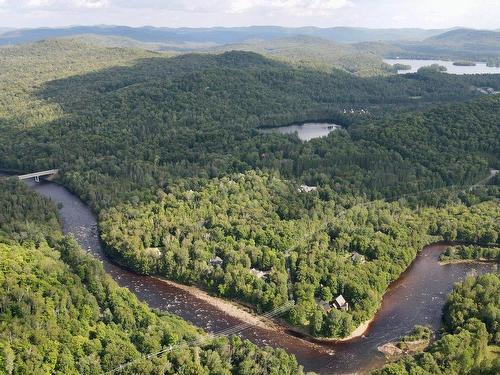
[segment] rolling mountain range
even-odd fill
[[[322,70],[340,69],[362,76],[386,74],[391,73],[391,68],[382,62],[382,58],[405,58],[486,61],[491,65],[500,65],[500,31],[478,30],[460,28],[436,30],[412,29],[373,29],[344,27],[324,28],[311,27],[289,28],[270,26],[223,28],[165,28],[145,27],[135,28],[124,26],[74,26],[76,27],[5,30],[0,29],[0,46],[33,42],[49,39],[66,38],[77,39],[87,44],[109,47],[122,47],[154,51],[167,51],[177,53],[193,52],[218,53],[233,50],[238,50],[255,52],[280,61]]]
[[[344,27],[322,28],[312,27],[288,28],[273,26],[261,26],[226,28],[221,27],[211,28],[165,28],[145,27],[135,28],[123,26],[75,26],[63,28],[44,28],[11,30],[0,35],[0,45],[33,42],[46,39],[87,35],[112,36],[130,38],[140,42],[153,43],[163,43],[167,45],[188,45],[192,44],[207,45],[220,45],[232,43],[239,43],[253,39],[267,40],[300,35],[312,36],[343,43],[353,43],[370,41],[421,40],[440,34],[449,30],[399,29],[373,29]]]
[[[384,57],[397,57],[410,58],[433,59],[462,59],[474,61],[487,61],[496,62],[500,61],[500,32],[496,31],[465,29],[456,29],[433,36],[421,41],[368,42],[361,43],[357,44],[358,48],[365,51],[374,53]]]

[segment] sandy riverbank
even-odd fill
[[[360,337],[364,335],[368,329],[370,325],[375,318],[364,322],[359,325],[349,336],[342,338],[322,337],[318,337],[312,336],[308,333],[297,328],[298,327],[288,326],[287,324],[283,324],[290,332],[294,332],[300,335],[300,337],[308,341],[316,343],[329,343],[344,342]]]
[[[340,339],[336,339],[336,341],[347,341],[361,336],[365,334],[368,329],[374,318],[371,319],[362,323],[347,337]]]
[[[156,279],[182,290],[199,299],[215,307],[230,316],[264,329],[276,331],[284,331],[278,324],[271,320],[260,316],[252,312],[248,309],[240,304],[217,297],[212,296],[206,292],[194,286],[189,286],[178,283],[159,277],[153,277]]]
[[[230,316],[238,319],[255,326],[272,331],[279,332],[291,331],[299,334],[301,339],[308,341],[312,344],[322,342],[341,342],[350,340],[362,336],[367,330],[373,319],[364,322],[357,327],[348,337],[342,338],[319,338],[310,335],[306,332],[280,321],[269,319],[256,314],[248,308],[236,302],[226,300],[219,297],[215,297],[204,291],[194,286],[188,286],[159,277],[154,277],[155,279],[180,289],[188,293],[194,297],[200,299],[222,311]]]

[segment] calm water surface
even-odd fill
[[[483,273],[493,271],[496,266],[491,264],[479,264],[475,265],[455,264],[440,266],[437,260],[446,245],[432,245],[423,249],[410,268],[389,289],[385,296],[381,307],[366,336],[344,343],[335,343],[315,345],[293,337],[285,333],[277,333],[260,328],[252,327],[242,332],[240,336],[260,345],[269,345],[282,348],[296,355],[298,360],[307,369],[323,374],[357,374],[384,363],[384,357],[375,349],[380,345],[409,332],[415,324],[427,324],[436,329],[440,326],[442,306],[454,283],[461,280],[470,272]],[[84,249],[102,262],[105,269],[120,285],[129,289],[150,306],[174,313],[209,332],[216,332],[243,322],[234,318],[183,291],[147,276],[140,276],[119,267],[108,260],[105,255],[98,236],[96,217],[79,199],[64,188],[54,183],[43,182],[39,184],[29,183],[37,192],[63,205],[60,211],[63,222],[63,233],[72,233]]]
[[[434,64],[438,64],[447,68],[446,73],[462,75],[465,74],[500,74],[500,67],[489,67],[484,63],[480,62],[476,62],[476,66],[457,66],[453,65],[453,61],[433,60],[405,59],[384,59],[384,62],[391,65],[398,63],[411,66],[411,70],[399,70],[398,74],[414,73],[415,72],[422,67],[427,66]]]
[[[303,123],[305,124],[300,124],[277,127],[272,128],[262,129],[263,132],[269,133],[292,134],[297,133],[298,138],[304,141],[308,141],[312,139],[326,136],[333,131],[341,128],[341,126],[336,124],[330,123]]]

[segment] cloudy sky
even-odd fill
[[[157,26],[178,27],[271,25],[294,26],[303,26],[310,25],[324,27],[339,26],[390,27],[412,27],[439,28],[455,26],[496,29],[500,27],[500,0],[0,0],[0,27],[26,27],[80,25],[113,24],[136,26],[150,25]]]

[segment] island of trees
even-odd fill
[[[457,61],[453,62],[453,65],[458,66],[476,66],[476,64],[475,62],[460,60],[462,61]]]
[[[399,63],[397,63],[392,65],[393,69],[397,72],[398,71],[404,70],[403,71],[407,70],[411,70],[411,65]]]

